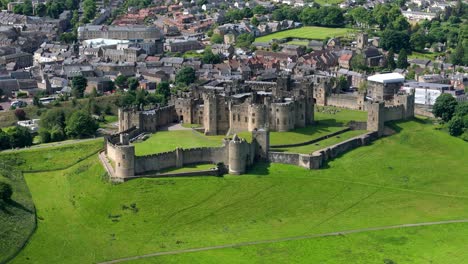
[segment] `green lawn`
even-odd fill
[[[426,52],[422,53],[420,52],[412,51],[412,54],[409,55],[408,58],[413,59],[417,58],[422,59],[424,59],[435,60],[436,58],[437,57],[444,54],[445,53],[438,53]]]
[[[368,115],[366,111],[352,110],[326,106],[326,107],[317,106],[315,110],[315,120],[320,123],[325,121],[330,124],[336,123],[343,126],[347,124],[350,121],[356,121],[367,122],[367,115]]]
[[[309,41],[293,40],[294,41],[290,41],[285,44],[296,45],[301,46],[305,46],[307,47],[309,43]]]
[[[184,165],[184,167],[180,168],[171,168],[159,171],[161,172],[159,173],[177,173],[186,172],[201,171],[208,170],[212,168],[214,168],[217,166],[214,164],[187,164],[189,165]]]
[[[468,168],[465,164],[468,144],[441,131],[434,130],[433,126],[422,119],[393,125],[399,133],[376,141],[371,145],[356,149],[328,163],[327,169],[310,171],[296,166],[277,164],[258,164],[251,169],[247,175],[237,176],[158,179],[139,179],[116,185],[103,180],[105,172],[95,155],[63,171],[24,174],[38,212],[38,229],[26,247],[12,263],[89,263],[156,252],[321,233],[370,227],[468,218]],[[451,226],[419,228],[359,234],[340,237],[296,241],[183,255],[179,257],[169,256],[151,259],[149,263],[204,263],[237,262],[262,263],[279,262],[308,263],[345,263],[351,260],[355,263],[424,263],[427,258],[438,260],[433,263],[458,263],[466,259],[466,224],[450,230]],[[384,262],[386,258],[396,262]]]
[[[204,134],[191,130],[177,130],[175,131],[160,131],[152,134],[150,138],[141,142],[135,143],[135,151],[137,156],[141,156],[161,152],[171,151],[179,147],[182,148],[211,147],[217,147],[222,146],[222,142],[225,137],[224,135],[210,136],[205,136]],[[244,138],[248,141],[251,141],[251,132],[243,132],[238,134],[240,137]]]
[[[342,134],[326,139],[320,141],[316,143],[303,146],[296,147],[282,148],[275,148],[271,151],[288,152],[293,153],[310,154],[314,152],[315,151],[334,145],[338,143],[357,136],[360,135],[364,134],[368,131],[362,130],[355,130],[351,131],[348,131]]]
[[[270,34],[265,36],[260,37],[255,39],[255,42],[267,42],[273,39],[295,38],[302,39],[307,39],[322,40],[331,37],[345,36],[345,35],[353,30],[346,28],[328,28],[324,27],[306,26],[308,27],[303,27],[295,29],[287,30]]]
[[[331,124],[327,121],[323,121],[323,123],[318,124],[309,126],[302,128],[298,128],[291,131],[285,132],[270,132],[270,145],[278,145],[293,144],[300,143],[312,140],[344,129],[344,127],[338,126],[333,123]]]

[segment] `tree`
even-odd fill
[[[10,146],[16,148],[21,148],[27,146],[31,146],[33,141],[33,138],[28,129],[24,127],[18,126],[9,130],[8,132],[10,139]]]
[[[42,17],[46,15],[47,10],[46,6],[42,3],[40,3],[36,6],[35,13],[36,15]]]
[[[254,10],[252,10],[254,14],[258,14],[262,15],[267,13],[267,11],[265,7],[261,5],[257,5],[252,9]]]
[[[59,40],[66,43],[69,44],[73,43],[77,41],[77,36],[72,32],[65,32],[61,34],[59,38],[61,39]]]
[[[400,15],[391,23],[393,29],[396,30],[400,31],[407,30],[410,28],[410,24],[409,23],[404,16]]]
[[[82,138],[86,137],[93,136],[98,128],[98,125],[89,113],[82,111],[77,111],[72,114],[66,123],[66,133],[69,137],[74,138]]]
[[[413,50],[419,51],[423,51],[427,42],[428,42],[424,33],[420,31],[417,32],[412,34],[410,39],[410,43]]]
[[[220,55],[216,54],[213,53],[211,49],[212,48],[206,47],[202,58],[202,62],[206,64],[216,64],[221,62],[221,58]]]
[[[139,86],[139,82],[136,78],[132,77],[128,79],[127,83],[130,90],[136,90]]]
[[[450,135],[455,136],[460,136],[463,132],[463,122],[462,117],[458,116],[454,116],[448,123],[448,128]]]
[[[87,84],[87,79],[84,77],[80,75],[81,76],[77,76],[73,77],[72,82],[72,94],[77,98],[81,98],[84,96],[84,92],[86,88]]]
[[[183,67],[182,69],[178,71],[175,77],[175,82],[178,84],[183,84],[188,85],[192,83],[196,80],[195,71],[193,68],[189,67]]]
[[[259,21],[256,17],[252,17],[251,21],[250,21],[252,25],[257,26],[261,23]]]
[[[11,200],[11,198],[13,194],[13,190],[10,184],[5,182],[0,182],[0,199],[1,199],[6,202]]]
[[[356,55],[352,57],[351,62],[351,68],[354,70],[368,71],[366,70],[368,69],[365,59],[362,54],[356,54]]]
[[[216,44],[222,44],[224,41],[223,37],[219,34],[213,34],[210,39],[211,43]]]
[[[455,111],[455,115],[460,116],[468,116],[468,102],[463,102],[458,104]]]
[[[14,111],[15,117],[19,120],[26,120],[26,112],[22,109],[15,109],[15,113]]]
[[[127,77],[123,75],[119,75],[119,77],[118,75],[114,82],[117,87],[121,89],[122,89],[127,86]]]
[[[0,129],[0,150],[2,150],[10,148],[10,139],[8,134],[4,131]]]
[[[432,111],[435,117],[438,117],[447,122],[451,119],[454,113],[457,106],[457,101],[451,94],[445,93],[437,97]]]
[[[344,76],[340,76],[337,81],[337,87],[340,91],[344,91],[348,89],[349,87],[348,81],[346,77]]]
[[[170,96],[170,87],[168,82],[162,82],[158,84],[156,90],[156,94],[161,95],[166,101]]]
[[[244,48],[248,47],[252,44],[255,39],[255,37],[251,34],[247,33],[243,33],[239,35],[236,40],[236,45],[239,47]]]
[[[407,58],[407,54],[405,49],[401,49],[401,50],[398,56],[397,63],[397,67],[401,69],[406,69],[409,65]]]
[[[23,2],[22,9],[22,13],[25,15],[32,16],[33,14],[33,6],[31,0],[26,0]]]
[[[408,33],[394,30],[388,30],[390,29],[386,30],[382,33],[381,43],[382,47],[382,48],[386,50],[391,50],[389,49],[393,48],[394,52],[398,52],[402,49],[410,49],[409,37]]]
[[[452,64],[457,65],[462,65],[464,64],[463,61],[465,55],[464,52],[464,48],[462,44],[462,40],[461,42],[460,40],[455,50],[451,56],[450,58],[452,63]]]
[[[387,55],[387,65],[388,69],[393,70],[397,67],[396,66],[394,55],[393,49],[390,49]]]

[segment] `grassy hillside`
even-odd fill
[[[14,192],[11,203],[0,202],[0,263],[5,260],[16,252],[21,248],[35,228],[35,210],[32,198],[21,171],[38,170],[51,170],[63,168],[74,164],[94,153],[102,147],[102,139],[98,140],[94,140],[72,145],[67,145],[62,147],[42,148],[11,152],[6,152],[0,153],[0,181],[8,182],[12,185]]]
[[[19,171],[15,170],[2,160],[0,162],[0,181],[9,183],[13,188],[13,194],[12,201],[6,202],[2,202],[0,199],[0,263],[2,263],[19,250],[27,240],[35,227],[35,211],[31,196],[23,177]]]
[[[327,38],[334,37],[343,36],[352,30],[345,28],[328,28],[324,27],[306,26],[308,27],[303,27],[295,29],[287,30],[275,33],[260,37],[255,39],[255,42],[267,42],[273,39],[295,38],[300,39],[307,39],[322,40]]]
[[[294,166],[277,164],[259,164],[251,169],[248,175],[236,176],[157,179],[138,179],[114,186],[104,180],[105,171],[94,156],[63,171],[24,174],[36,205],[39,221],[37,230],[30,243],[12,263],[88,263],[169,250],[209,246],[380,226],[468,218],[468,167],[463,166],[468,152],[468,143],[433,129],[432,125],[420,120],[393,125],[400,133],[377,141],[371,145],[354,150],[329,163],[327,169],[311,171]],[[460,248],[466,245],[465,232],[456,232],[445,226],[414,229],[357,234],[343,237],[288,242],[192,254],[179,257],[169,256],[147,260],[152,262],[203,263],[210,261],[227,262],[229,257],[237,262],[280,262],[287,259],[297,263],[318,262],[341,263],[345,260],[354,259],[361,263],[384,263],[385,258],[400,263],[421,262],[431,251],[440,263],[457,263],[457,258],[467,255]],[[422,238],[435,238],[442,233],[447,234],[436,241],[437,247]],[[413,234],[426,234],[420,238]],[[459,249],[455,255],[452,249]]]
[[[322,140],[316,143],[302,146],[295,147],[281,148],[275,148],[271,150],[275,151],[284,152],[296,153],[309,154],[321,149],[331,146],[352,138],[366,133],[368,131],[362,130],[351,130],[353,131],[348,131],[339,135]]]
[[[0,158],[8,161],[16,166],[16,168],[22,171],[51,170],[62,169],[72,165],[84,159],[102,149],[104,143],[102,138],[98,139],[82,142],[78,142],[57,147],[49,147],[51,148],[44,147],[21,150],[22,151],[4,152],[0,152]]]

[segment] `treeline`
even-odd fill
[[[13,12],[17,14],[21,14],[30,16],[34,15],[42,17],[44,16],[48,16],[52,18],[58,18],[61,13],[65,10],[78,10],[80,1],[78,0],[60,0],[48,1],[44,4],[45,3],[40,3],[36,5],[35,10],[31,0],[26,0],[22,3],[14,6]],[[5,8],[6,6],[2,7]]]
[[[20,148],[24,147],[31,146],[33,142],[33,137],[27,128],[18,126],[17,127],[11,128],[5,131],[5,130],[0,129],[0,150],[2,150],[14,148]]]
[[[451,136],[461,136],[462,140],[468,141],[468,102],[457,102],[455,98],[450,94],[442,94],[437,98],[435,103],[433,107],[433,112],[434,116],[440,118],[445,124]]]
[[[277,21],[286,20],[292,20],[296,22],[301,22],[305,25],[314,26],[321,26],[336,27],[345,25],[345,19],[343,10],[335,6],[324,6],[314,5],[313,7],[301,8],[297,8],[284,5],[284,6],[279,7],[272,12],[272,19]],[[241,20],[245,18],[251,18],[256,14],[266,14],[267,12],[263,6],[257,6],[254,8],[232,9],[227,11],[225,15],[226,22],[230,23]],[[253,23],[257,25],[257,22]]]

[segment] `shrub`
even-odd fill
[[[15,112],[14,113],[17,119],[20,120],[26,120],[26,114],[24,110],[22,109],[15,109]]]
[[[463,121],[461,117],[457,116],[454,116],[448,123],[448,127],[450,135],[454,136],[458,136],[462,134],[463,132]]]
[[[10,184],[4,182],[0,182],[0,199],[4,200],[2,201],[7,201],[11,200],[11,198],[13,194],[13,190]]]

